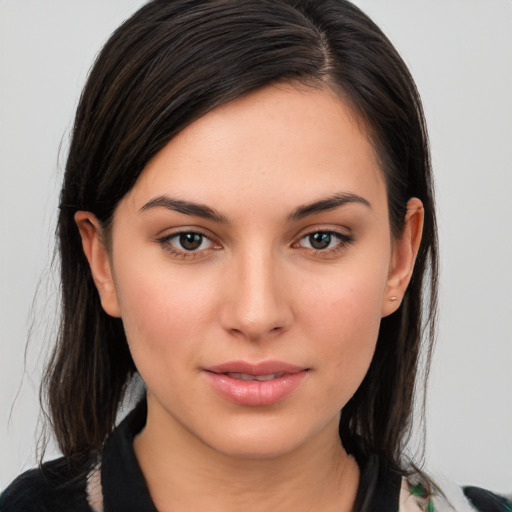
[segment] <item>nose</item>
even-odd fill
[[[237,336],[241,336],[253,341],[288,330],[293,320],[293,314],[289,300],[284,277],[279,270],[279,264],[270,249],[258,251],[252,250],[240,255],[231,267],[224,290],[225,299],[222,306],[221,321],[224,329]]]

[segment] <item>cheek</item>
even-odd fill
[[[380,326],[382,297],[385,289],[385,269],[364,269],[352,269],[332,279],[326,279],[320,289],[307,293],[303,296],[304,314],[308,338],[317,340],[315,351],[319,366],[323,363],[328,376],[326,390],[339,396],[343,406],[357,389],[365,376],[373,356]]]
[[[308,319],[311,326],[315,325],[320,328],[332,331],[329,337],[331,339],[336,331],[345,338],[351,339],[355,343],[360,339],[359,332],[362,336],[367,331],[374,332],[380,324],[382,300],[386,285],[386,269],[384,265],[373,265],[373,269],[366,266],[348,267],[341,271],[323,275],[317,275],[314,281],[315,286],[307,285],[301,286],[302,294],[303,313]]]
[[[186,272],[177,272],[161,271],[157,265],[139,265],[134,257],[128,262],[123,261],[117,266],[116,285],[123,323],[131,353],[137,367],[142,375],[146,367],[151,372],[158,371],[159,367],[163,373],[174,362],[178,372],[180,367],[188,367],[194,364],[194,348],[198,343],[204,329],[205,317],[211,316],[212,294],[208,286],[198,286],[197,280],[187,278]]]

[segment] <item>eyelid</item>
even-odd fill
[[[218,245],[221,245],[219,241],[219,237],[209,229],[201,226],[193,225],[179,225],[175,227],[168,227],[159,231],[159,233],[153,238],[156,240],[167,238],[178,235],[183,234],[195,233],[207,238]]]
[[[331,233],[347,239],[354,239],[353,230],[345,226],[336,225],[334,226],[331,224],[314,224],[301,229],[298,234],[294,238],[295,240],[299,240],[307,236],[317,233],[321,232],[326,233]]]

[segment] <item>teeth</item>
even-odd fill
[[[255,376],[255,380],[262,381],[266,381],[271,380],[276,378],[281,375],[277,373],[272,374],[266,375]]]
[[[242,373],[238,373],[231,372],[225,374],[232,378],[245,381],[268,381],[282,376],[282,373],[276,373],[265,375],[253,375]]]

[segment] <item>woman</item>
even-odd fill
[[[436,295],[437,245],[427,139],[419,97],[404,64],[378,28],[351,4],[341,1],[155,1],[142,8],[113,35],[93,68],[78,109],[62,192],[58,231],[62,265],[63,318],[60,336],[46,379],[53,428],[65,457],[19,478],[2,496],[2,510],[217,510],[274,508],[286,510],[412,510],[460,498],[470,511],[466,498],[445,496],[403,457],[424,324],[433,332]],[[142,376],[148,395],[112,435],[122,393],[136,370]],[[496,510],[507,510],[503,501],[482,491],[469,490],[472,501],[495,501]],[[429,267],[429,300],[423,298],[424,278]]]

